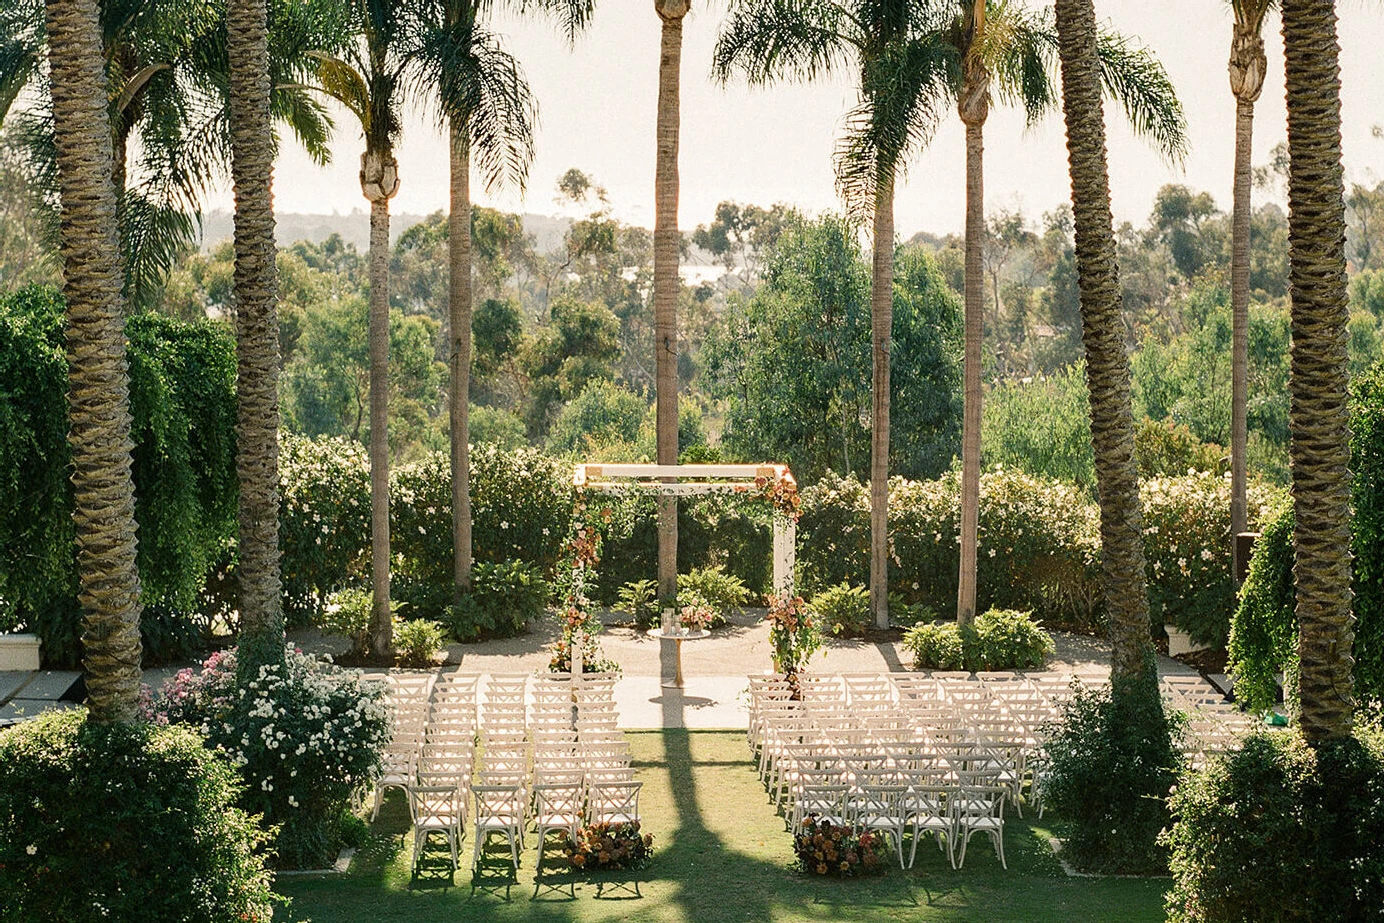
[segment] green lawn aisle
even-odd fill
[[[1047,827],[1009,817],[1005,836],[1010,869],[1002,871],[986,839],[973,839],[964,870],[955,873],[929,839],[919,846],[917,866],[907,873],[894,867],[884,877],[842,881],[811,879],[793,870],[791,844],[750,763],[743,732],[667,731],[628,732],[637,777],[645,781],[640,803],[646,831],[655,835],[655,858],[644,872],[616,873],[598,883],[578,880],[565,871],[557,850],[549,849],[541,885],[535,886],[536,844],[531,836],[516,880],[497,850],[472,888],[469,835],[462,845],[463,867],[452,879],[442,847],[428,850],[428,871],[410,886],[411,839],[404,800],[393,792],[349,876],[326,879],[280,881],[277,890],[293,899],[287,919],[320,923],[468,921],[657,921],[661,923],[727,923],[731,921],[1031,921],[1161,921],[1164,881],[1066,878],[1046,847]]]

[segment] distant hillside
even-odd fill
[[[281,246],[304,240],[319,243],[335,233],[362,252],[368,249],[369,215],[363,208],[346,214],[319,214],[277,213],[276,239]],[[560,246],[571,219],[525,213],[523,217],[526,232],[534,237],[536,249],[542,254]],[[205,214],[203,222],[202,249],[207,250],[233,237],[233,218],[230,212],[218,210]],[[391,215],[391,237],[393,243],[405,231],[427,217],[419,214],[397,213]]]

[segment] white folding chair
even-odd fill
[[[1003,848],[1003,813],[1006,791],[1003,787],[995,786],[976,787],[962,786],[953,799],[954,822],[959,845],[956,868],[963,866],[969,840],[975,832],[984,832],[989,836],[1003,868],[1007,869]]]
[[[464,800],[457,786],[415,786],[408,789],[410,811],[414,832],[412,867],[415,873],[428,836],[434,833],[442,833],[447,841],[453,870],[458,867],[458,842],[461,836],[464,808]]]
[[[638,781],[623,781],[619,782],[601,781],[588,787],[586,809],[587,821],[592,824],[603,823],[611,824],[624,823],[634,823],[639,821],[639,794],[643,783]]]
[[[523,841],[526,801],[522,788],[517,786],[495,785],[473,785],[471,789],[475,803],[474,823],[475,829],[472,870],[477,867],[484,844],[491,834],[502,834],[510,846],[513,868],[518,869]]]

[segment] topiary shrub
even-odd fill
[[[960,626],[952,620],[915,625],[905,633],[903,644],[913,655],[915,669],[964,670],[971,671],[1041,669],[1056,650],[1052,639],[1026,612],[992,609],[977,617],[972,625]]]
[[[362,682],[358,675],[289,648],[282,664],[261,667],[257,678],[244,685],[237,684],[235,650],[213,654],[199,672],[183,669],[145,704],[146,715],[157,723],[190,725],[206,734],[208,746],[221,750],[242,773],[247,785],[238,797],[242,807],[276,827],[276,864],[282,868],[320,868],[332,863],[343,840],[343,821],[353,794],[376,778],[388,736],[388,719],[382,685]]]
[[[1184,776],[1170,802],[1174,821],[1163,838],[1175,882],[1167,897],[1168,919],[1177,923],[1231,923],[1235,921],[1346,920],[1384,920],[1384,816],[1384,743],[1375,732],[1311,747],[1295,732],[1254,735],[1240,748],[1211,761],[1204,771]]]
[[[552,590],[537,568],[517,560],[496,564],[480,563],[473,566],[471,589],[462,596],[461,602],[450,609],[447,616],[447,627],[452,637],[464,642],[472,642],[489,638],[513,637],[524,632],[528,622],[537,620],[543,613]]]
[[[1167,849],[1157,841],[1159,833],[1168,824],[1167,796],[1185,763],[1178,747],[1183,719],[1164,711],[1150,662],[1148,679],[1115,678],[1111,687],[1098,690],[1080,689],[1064,709],[1059,721],[1048,727],[1047,757],[1041,774],[1044,799],[1064,817],[1063,853],[1076,868],[1099,873],[1161,873],[1167,869]]]
[[[159,727],[143,723],[96,725],[85,723],[83,711],[50,712],[0,734],[0,919],[7,921],[69,921],[75,923],[117,920],[180,923],[235,923],[271,920],[273,898],[263,860],[264,829],[236,803],[242,794],[238,777],[223,755],[207,750],[192,729]]]
[[[815,613],[819,623],[831,634],[838,637],[863,637],[872,625],[869,594],[865,588],[845,583],[841,583],[814,596],[809,602],[809,609]]]

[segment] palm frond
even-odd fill
[[[594,10],[594,0],[517,0],[517,10],[522,15],[535,12],[548,18],[555,23],[570,45],[574,44],[576,38],[590,23]]]
[[[1058,98],[1054,79],[1055,67],[1055,31],[1048,11],[1033,13],[1017,3],[1000,2],[993,5],[986,29],[986,58],[992,72],[998,98],[1005,103],[1023,105],[1028,123],[1032,125],[1055,108]]]
[[[765,85],[777,80],[809,82],[848,62],[850,52],[859,48],[866,38],[840,4],[826,0],[737,0],[721,29],[713,54],[713,78],[724,85],[738,71],[752,85]]]
[[[122,250],[126,257],[125,272],[125,297],[128,304],[136,310],[153,308],[158,301],[169,273],[179,260],[194,248],[200,232],[200,216],[173,206],[152,201],[137,190],[127,190],[120,203],[119,220]]]
[[[1127,37],[1103,28],[1098,34],[1098,53],[1102,83],[1106,91],[1120,104],[1136,133],[1150,140],[1163,156],[1173,163],[1180,163],[1185,159],[1189,145],[1185,115],[1167,71],[1152,52],[1141,46],[1134,45]]]
[[[2,125],[9,110],[19,95],[39,70],[45,29],[44,5],[36,0],[7,0],[0,12],[0,125]]]
[[[902,175],[909,152],[926,146],[954,98],[960,66],[959,50],[940,33],[933,32],[906,42],[893,42],[863,66],[860,101],[846,116],[846,132],[838,145],[836,154],[837,184],[851,216],[866,217],[872,210],[880,179]]]
[[[370,91],[365,78],[358,70],[344,59],[323,51],[314,50],[308,52],[308,56],[317,62],[317,74],[322,92],[339,102],[358,119],[367,135],[371,132],[372,103]]]

